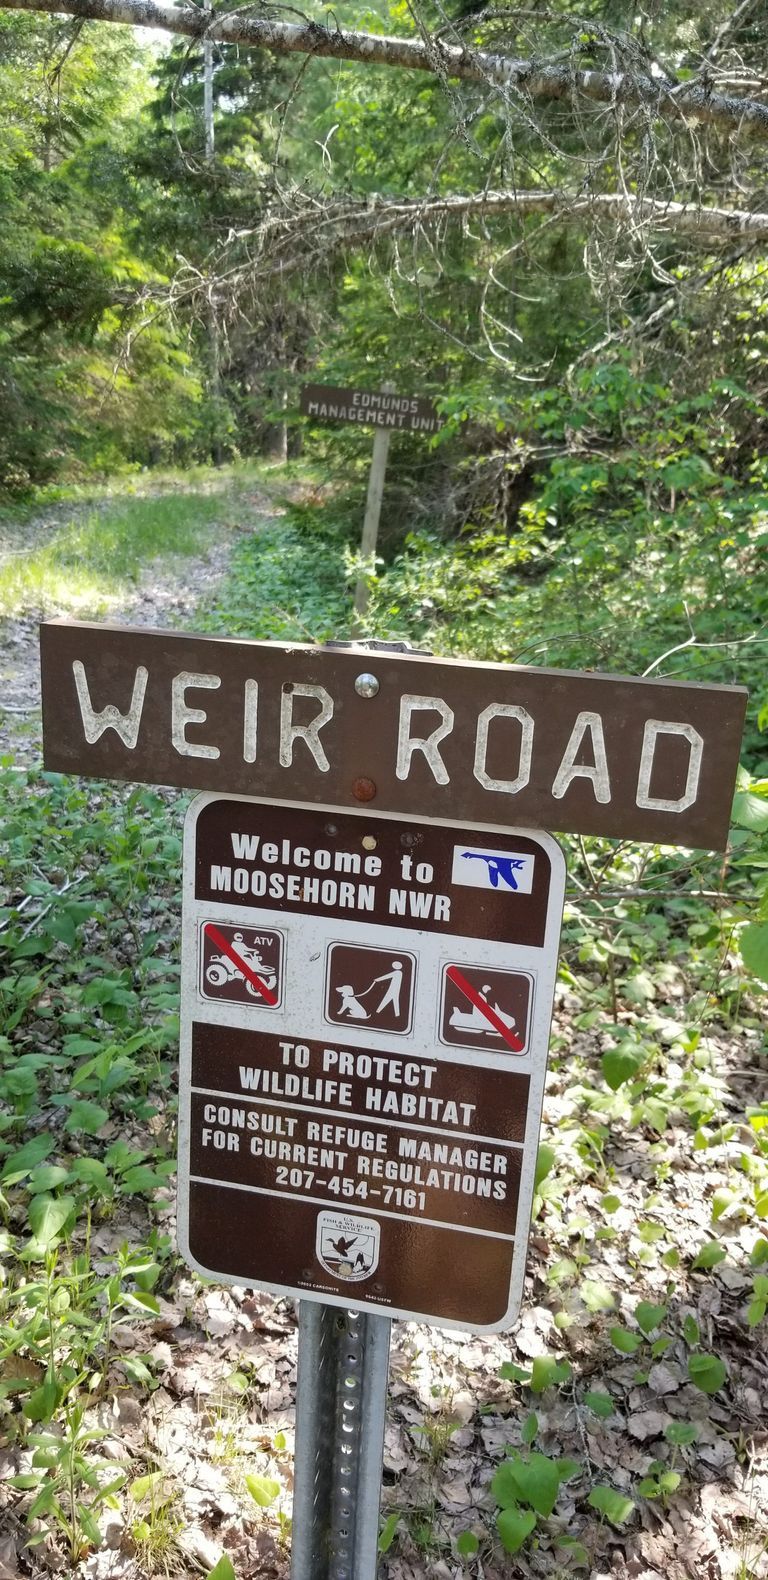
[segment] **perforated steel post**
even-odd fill
[[[299,1306],[299,1336],[291,1580],[375,1580],[391,1323],[388,1318],[302,1301]]]

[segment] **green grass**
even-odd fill
[[[34,501],[0,506],[0,619],[26,612],[68,612],[82,617],[103,615],[152,561],[203,554],[217,526],[238,528],[255,524],[254,505],[263,507],[265,493],[278,495],[288,485],[318,481],[312,467],[296,462],[280,468],[254,461],[217,468],[200,466],[184,471],[164,469],[103,483],[59,485],[37,491]]]
[[[0,615],[7,616],[26,608],[64,608],[71,611],[100,613],[133,581],[151,560],[203,553],[222,514],[222,501],[214,496],[190,494],[107,501],[84,514],[71,519],[29,549],[12,550],[0,565]]]

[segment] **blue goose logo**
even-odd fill
[[[523,893],[528,894],[532,891],[535,856],[517,851],[501,851],[456,845],[454,849],[452,873],[453,884],[471,887],[496,890],[500,893]]]
[[[497,889],[502,883],[514,891],[518,891],[518,880],[516,874],[525,869],[525,860],[521,858],[493,856],[471,852],[463,852],[463,860],[483,861],[487,863],[490,886]]]

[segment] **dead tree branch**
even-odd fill
[[[627,105],[643,106],[661,120],[682,125],[704,123],[717,126],[734,135],[754,135],[768,140],[768,104],[737,94],[713,91],[708,79],[675,83],[667,76],[658,79],[639,70],[581,69],[568,60],[552,62],[524,59],[450,43],[434,37],[408,38],[380,36],[323,26],[313,21],[294,23],[273,20],[239,11],[209,19],[210,13],[189,5],[174,7],[159,0],[0,0],[0,9],[39,12],[158,29],[183,36],[209,39],[285,55],[294,53],[432,73],[438,76],[487,83],[507,92],[516,91],[530,99],[574,101],[582,98],[614,108]]]

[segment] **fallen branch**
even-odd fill
[[[468,195],[450,195],[442,198],[401,200],[377,197],[363,211],[359,207],[349,215],[350,232],[357,236],[411,226],[415,221],[423,225],[442,217],[491,216],[495,213],[527,215],[546,214],[575,223],[587,217],[597,218],[601,216],[695,237],[768,239],[768,213],[687,204],[664,199],[626,197],[623,193],[599,193],[574,195],[563,191],[535,190],[531,191],[491,191]],[[321,226],[345,223],[344,215],[329,205],[320,219]],[[317,226],[319,217],[315,215],[312,223]]]
[[[313,262],[327,262],[335,249],[370,244],[399,233],[420,231],[439,222],[497,215],[524,217],[540,214],[573,224],[606,219],[634,231],[668,232],[698,241],[733,239],[756,242],[768,240],[768,213],[709,207],[651,198],[629,198],[620,193],[577,194],[543,190],[493,192],[404,200],[377,195],[364,201],[326,200],[320,205],[304,195],[293,194],[296,204],[266,212],[257,228],[230,234],[212,271],[223,285],[256,269],[262,279],[275,272],[282,275],[304,269]],[[207,281],[198,271],[196,281],[184,280],[183,290],[202,289]],[[238,245],[247,251],[237,257]]]
[[[518,58],[432,39],[388,37],[325,27],[313,21],[294,23],[270,20],[238,11],[210,19],[210,13],[188,5],[173,7],[158,0],[0,0],[0,9],[40,12],[156,29],[184,36],[237,44],[283,55],[296,53],[387,67],[426,71],[444,77],[483,82],[536,99],[568,100],[578,95],[605,105],[643,105],[662,120],[713,124],[739,134],[752,134],[768,139],[768,104],[731,93],[717,93],[705,81],[674,84],[634,70],[606,71],[579,68],[566,61],[550,62]]]

